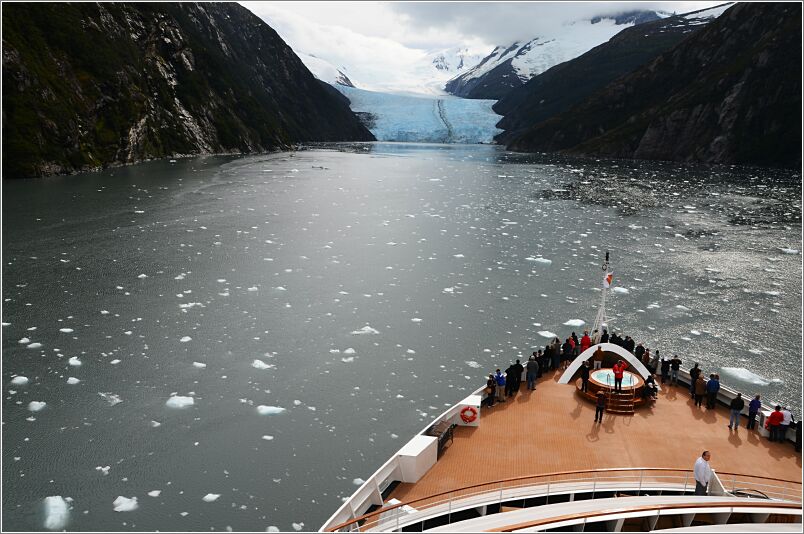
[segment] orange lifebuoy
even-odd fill
[[[466,406],[465,408],[461,410],[460,415],[461,418],[464,423],[471,423],[477,419],[478,412],[474,407],[470,406]]]

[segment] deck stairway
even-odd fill
[[[634,415],[635,409],[634,410],[635,397],[634,388],[631,388],[620,393],[609,391],[608,395],[606,412],[621,415]]]

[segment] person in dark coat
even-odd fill
[[[597,395],[595,417],[595,422],[602,422],[603,414],[605,409],[606,403],[605,395],[602,391],[598,391]]]
[[[580,369],[580,376],[582,381],[581,392],[588,392],[588,383],[590,371],[589,368],[589,361],[584,361]]]
[[[706,387],[707,395],[707,409],[714,409],[716,405],[716,400],[718,392],[720,388],[719,380],[717,379],[715,374],[711,374],[710,379],[707,383]]]
[[[600,339],[600,343],[608,343],[609,341],[609,335],[606,329],[603,329],[603,334],[602,334]]]
[[[487,399],[486,397],[487,406],[491,408],[494,404],[495,394],[497,384],[493,374],[489,374],[486,387]]]
[[[535,358],[537,354],[535,351],[526,364],[526,370],[527,386],[528,390],[535,390],[535,386],[536,380],[539,374],[539,365]]]
[[[743,398],[741,393],[737,393],[737,396],[731,401],[730,406],[730,419],[728,427],[732,430],[732,424],[735,431],[739,426],[740,416],[745,405]]]
[[[524,367],[520,364],[520,360],[518,358],[512,367],[514,372],[514,383],[511,388],[512,392],[517,393],[520,387],[522,375],[524,371]]]
[[[703,377],[699,375],[695,383],[694,397],[696,406],[699,407],[701,406],[703,397],[706,395],[706,382]]]
[[[690,383],[690,393],[693,398],[695,395],[695,385],[698,377],[700,376],[701,370],[698,365],[698,363],[695,363],[693,368],[689,372],[691,380]]]
[[[759,412],[761,408],[761,398],[759,394],[757,394],[754,399],[750,401],[749,406],[749,410],[747,427],[749,430],[756,428],[756,419]]]
[[[633,353],[634,353],[635,357],[641,361],[645,353],[645,349],[642,343],[639,343],[636,347]]]
[[[660,366],[662,379],[662,384],[664,384],[669,380],[670,374],[670,361],[664,358],[662,358]]]
[[[655,379],[652,373],[645,379],[645,382],[642,394],[644,399],[656,400],[657,390],[656,386]]]
[[[506,397],[512,396],[514,389],[516,370],[513,363],[505,371],[505,391]]]
[[[562,359],[563,365],[562,363],[562,368],[566,367],[572,359],[574,350],[569,338],[568,337],[562,346],[562,353],[563,351]]]

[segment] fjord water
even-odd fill
[[[547,158],[513,154],[491,146],[367,144],[240,158],[213,157],[154,162],[85,175],[3,183],[3,529],[42,530],[45,523],[44,498],[62,495],[70,510],[65,523],[51,510],[51,524],[70,530],[316,530],[353,490],[409,438],[445,409],[482,384],[484,375],[544,345],[550,332],[565,337],[584,328],[563,325],[571,320],[593,321],[600,296],[603,251],[611,250],[616,291],[609,295],[609,325],[666,354],[678,353],[687,369],[696,361],[739,390],[797,406],[801,391],[801,176],[790,171]],[[179,409],[165,404],[173,397],[192,397],[193,404]]]

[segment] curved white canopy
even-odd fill
[[[648,378],[649,372],[639,359],[636,358],[632,353],[616,344],[608,343],[600,343],[602,344],[593,345],[574,359],[567,369],[562,375],[557,383],[564,384],[569,383],[575,373],[583,364],[583,362],[591,358],[599,347],[605,352],[615,353],[630,364],[629,370],[635,371],[644,378]]]

